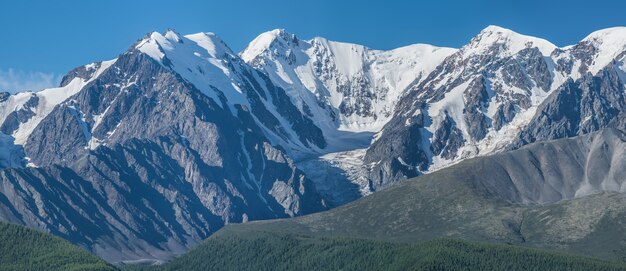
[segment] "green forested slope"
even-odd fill
[[[507,245],[495,245],[445,239],[434,240],[420,244],[395,243],[360,239],[332,238],[313,238],[288,234],[256,232],[250,235],[234,235],[228,234],[216,235],[188,253],[164,266],[137,268],[139,270],[296,270],[462,270],[626,270],[624,265],[583,257]]]
[[[42,270],[50,271],[57,270],[69,271],[76,270],[115,270],[117,269],[97,257],[82,249],[71,244],[63,239],[31,229],[22,226],[0,222],[0,270],[14,271],[27,270],[37,271]]]

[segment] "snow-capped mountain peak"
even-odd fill
[[[513,55],[526,48],[533,47],[537,47],[544,56],[548,56],[559,47],[546,40],[517,33],[511,30],[494,25],[490,25],[481,31],[477,36],[473,38],[471,42],[462,49],[466,55],[488,52],[497,47],[499,56],[508,56]]]
[[[156,60],[162,61],[166,52],[170,52],[180,48],[191,47],[202,48],[198,54],[202,53],[214,58],[224,58],[230,55],[234,55],[232,51],[220,37],[211,32],[202,32],[194,34],[184,35],[185,36],[179,34],[173,30],[167,30],[164,34],[157,32],[153,32],[137,44],[135,48],[147,54]],[[185,44],[186,40],[192,41],[192,44]]]
[[[199,33],[187,35],[184,37],[193,41],[203,48],[207,50],[208,53],[214,57],[218,57],[223,56],[226,54],[233,55],[233,52],[221,38],[215,34],[211,32],[203,32]]]
[[[204,32],[182,36],[173,30],[167,30],[164,34],[157,32],[153,32],[137,44],[135,48],[147,54],[156,60],[162,61],[164,56],[167,51],[171,52],[177,49],[188,47],[199,47],[203,49],[201,53],[205,53],[214,58],[223,58],[227,55],[233,55],[232,51],[223,41],[220,37],[213,33],[209,32]],[[185,44],[185,40],[191,40],[193,44]]]
[[[166,39],[171,40],[176,42],[180,42],[181,40],[180,36],[176,31],[172,29],[168,29],[165,33],[164,36]],[[154,36],[154,33],[153,34]]]
[[[241,52],[240,56],[244,61],[249,62],[253,60],[264,52],[273,48],[278,49],[284,49],[298,44],[298,38],[293,34],[289,33],[284,29],[276,29],[262,33],[258,36]]]
[[[619,46],[617,47],[611,47],[618,49],[622,48],[626,42],[626,27],[614,27],[603,29],[593,32],[583,39],[582,41],[594,41],[607,45]]]
[[[589,68],[589,72],[594,74],[617,58],[624,55],[626,51],[626,27],[614,27],[610,28],[599,30],[592,33],[583,39],[579,44],[588,44],[593,46],[596,51],[593,61]]]
[[[248,103],[240,88],[240,79],[234,70],[239,65],[232,65],[240,60],[219,37],[211,33],[201,33],[182,36],[170,30],[164,34],[154,32],[136,45],[136,49],[146,54],[163,65],[173,70],[194,85],[219,104],[221,93],[225,96],[231,106],[235,104],[247,105]],[[220,90],[220,94],[216,89]]]

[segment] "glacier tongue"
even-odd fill
[[[328,153],[324,155],[300,161],[296,164],[314,183],[318,191],[332,207],[338,206],[352,201],[372,193],[371,186],[369,183],[369,171],[367,167],[363,162],[363,157],[365,154],[366,148],[352,150]]]

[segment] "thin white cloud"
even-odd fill
[[[9,68],[8,70],[0,70],[0,91],[7,91],[12,93],[30,90],[31,91],[38,91],[44,89],[58,86],[63,76],[54,73],[32,72],[21,71]]]

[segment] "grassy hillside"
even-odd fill
[[[4,223],[0,223],[0,270],[9,270],[13,271],[28,270],[48,270],[46,271],[61,270],[65,271],[80,270],[116,270],[116,269],[97,257],[84,250],[69,243],[63,239],[18,225]]]
[[[134,270],[190,270],[357,270],[361,271],[370,270],[626,270],[626,266],[600,260],[507,245],[480,244],[446,239],[433,240],[422,244],[395,243],[358,239],[336,238],[313,238],[288,234],[266,233],[257,232],[250,235],[219,234],[210,238],[198,247],[165,266],[137,268]]]
[[[523,201],[543,192],[547,199],[575,193],[576,188],[564,172],[581,165],[564,158],[553,164],[548,161],[555,156],[575,157],[585,145],[574,139],[566,139],[532,145],[526,148],[493,156],[474,158],[435,172],[397,184],[389,188],[343,206],[324,212],[291,219],[260,221],[224,227],[221,231],[244,235],[249,232],[262,231],[320,237],[340,237],[369,239],[373,240],[421,243],[438,238],[448,238],[481,242],[515,244],[525,246],[556,250],[620,261],[626,261],[626,202],[626,194],[613,192],[599,193],[580,198],[563,200],[548,204],[527,203]]]

